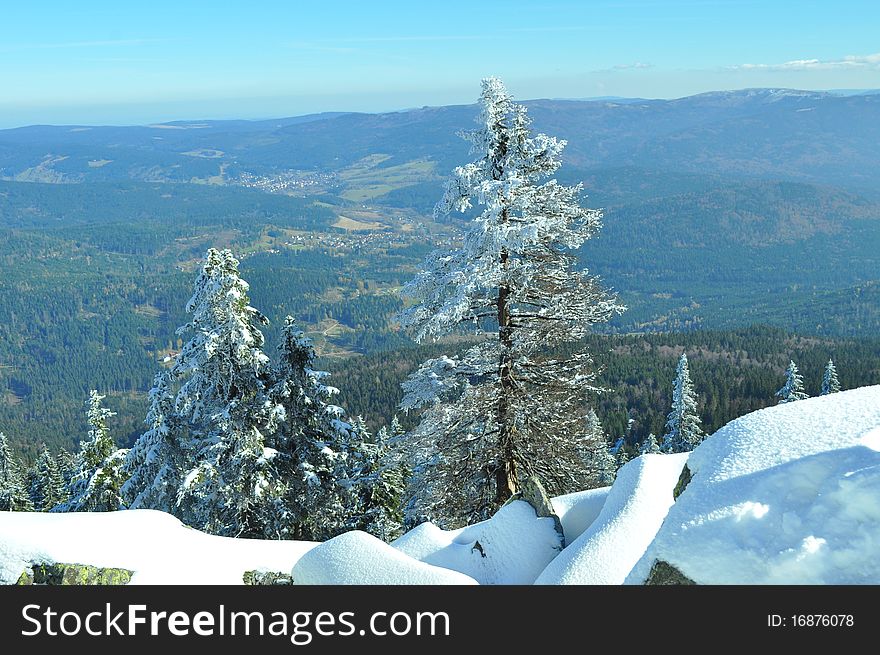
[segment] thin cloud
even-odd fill
[[[611,70],[622,70],[645,69],[651,68],[655,65],[649,63],[641,62],[633,62],[635,63],[620,64],[613,66]]]
[[[778,71],[821,70],[866,69],[880,70],[880,53],[867,55],[847,56],[843,58],[826,60],[816,59],[808,59],[794,60],[782,63],[770,64],[761,63],[755,64],[750,63],[731,66],[733,70],[755,70]]]

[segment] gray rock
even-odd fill
[[[647,585],[696,585],[697,583],[683,574],[679,569],[664,561],[656,559],[644,584]]]
[[[279,572],[249,570],[243,573],[243,581],[245,585],[293,585],[293,579],[290,574]]]
[[[686,463],[683,468],[678,481],[673,491],[673,498],[677,500],[677,499],[681,494],[690,482],[692,478],[691,472]]]
[[[28,569],[23,572],[16,583],[18,585],[82,586],[87,585],[128,585],[134,571],[118,568],[103,568],[89,565],[66,563],[53,563],[51,564],[34,564]]]
[[[537,476],[530,476],[523,484],[520,491],[512,495],[505,504],[518,500],[524,501],[531,505],[539,518],[552,518],[554,521],[554,526],[560,538],[560,544],[559,551],[565,547],[565,538],[561,522],[558,516],[554,511],[550,498],[542,484]]]

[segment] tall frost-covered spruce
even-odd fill
[[[280,475],[273,483],[273,492],[265,516],[266,533],[275,537],[314,540],[328,539],[342,532],[347,513],[351,508],[351,495],[345,485],[348,476],[347,449],[354,427],[342,420],[343,409],[331,402],[338,390],[326,383],[329,373],[314,369],[314,345],[297,326],[293,318],[288,316],[282,329],[282,339],[279,349],[280,360],[274,372],[274,383],[269,392],[274,411],[278,417],[277,429],[268,441],[274,454],[271,462]]]
[[[184,425],[188,438],[186,444],[192,467],[183,477],[178,496],[181,518],[190,525],[221,536],[263,537],[261,513],[271,502],[273,468],[271,462],[272,452],[265,449],[263,433],[272,431],[275,418],[268,400],[266,383],[269,372],[269,360],[262,350],[264,339],[259,327],[267,322],[264,316],[249,304],[248,285],[239,275],[238,262],[230,251],[211,248],[194,286],[194,292],[185,310],[192,317],[177,333],[190,336],[174,361],[169,375],[182,382],[175,399],[175,415]]]
[[[826,395],[839,392],[841,388],[836,369],[832,359],[829,359],[824,370],[820,395]]]
[[[673,385],[672,404],[671,410],[668,415],[662,450],[673,453],[688,452],[693,450],[706,437],[700,426],[701,422],[697,409],[697,399],[690,376],[687,357],[683,352],[679,360]]]
[[[532,135],[525,107],[515,104],[499,79],[483,79],[478,129],[464,135],[477,159],[456,169],[435,212],[466,211],[476,204],[481,208],[458,250],[430,254],[423,271],[405,287],[404,294],[416,302],[400,315],[402,326],[413,330],[418,341],[470,328],[487,337],[463,353],[426,361],[404,384],[403,410],[427,407],[420,424],[409,437],[414,451],[412,493],[418,496],[407,506],[445,524],[458,524],[488,516],[515,493],[526,476],[537,475],[552,493],[572,489],[580,484],[583,467],[577,436],[583,431],[585,394],[596,389],[591,357],[586,352],[552,358],[547,351],[555,345],[581,339],[595,323],[603,322],[624,308],[586,270],[575,270],[575,250],[600,228],[601,212],[579,206],[581,186],[562,186],[556,180],[542,181],[557,170],[565,142],[542,134]]]
[[[808,398],[808,394],[804,390],[803,379],[799,372],[797,367],[793,360],[791,360],[786,371],[786,381],[783,387],[778,390],[775,395],[779,398],[778,404],[791,402]]]

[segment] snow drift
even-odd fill
[[[533,507],[524,501],[514,501],[504,506],[490,519],[461,529],[446,531],[431,523],[424,523],[392,542],[395,548],[415,559],[466,574],[482,584],[531,584],[549,562],[557,556],[561,549],[560,536],[557,532],[552,518],[538,518]]]
[[[209,535],[186,526],[169,514],[152,510],[128,510],[106,513],[66,513],[0,512],[0,583],[13,584],[31,563],[64,562],[134,570],[130,584],[243,584],[243,573],[248,570],[287,571],[306,552],[318,545],[314,542],[239,539]]]
[[[627,463],[620,469],[598,517],[582,534],[551,562],[537,578],[535,584],[577,584],[610,585],[621,584],[654,537],[673,502],[673,490],[689,455],[685,453],[670,455],[643,455]]]
[[[347,584],[374,585],[457,585],[478,584],[474,579],[461,573],[422,562],[412,558],[373,536],[361,531],[350,531],[326,541],[303,556],[295,565],[292,572],[294,584],[310,585]]]
[[[670,511],[656,537],[625,582],[633,584],[645,582],[655,561],[665,561],[699,584],[880,584],[880,437],[880,386],[872,386],[784,404],[754,412],[731,422],[702,443],[687,460],[693,478]]]

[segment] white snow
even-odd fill
[[[751,413],[724,426],[690,454],[642,455],[622,467],[612,487],[569,494],[551,499],[570,543],[562,552],[552,519],[536,517],[533,507],[522,501],[510,503],[489,520],[458,530],[446,531],[426,522],[389,545],[362,532],[350,532],[324,543],[235,539],[212,536],[187,527],[171,515],[147,509],[102,513],[0,512],[0,583],[13,583],[32,562],[67,562],[134,570],[133,584],[241,584],[244,570],[291,572],[298,584],[603,584],[642,584],[656,559],[666,561],[701,584],[880,584],[880,395],[880,385],[787,403]],[[673,505],[672,490],[686,461],[694,478]]]
[[[31,562],[61,562],[130,569],[135,572],[130,584],[243,584],[242,575],[247,570],[287,572],[302,555],[316,546],[315,542],[237,539],[210,535],[191,529],[169,514],[152,510],[128,510],[106,513],[64,513],[0,512],[0,583],[14,583]]]
[[[880,584],[880,447],[880,386],[872,386],[788,403],[761,410],[735,420],[707,439],[692,453],[688,463],[694,477],[671,510],[657,537],[627,579],[627,583],[642,584],[656,559],[666,561],[697,582],[707,584]]]
[[[548,563],[559,554],[561,543],[552,518],[538,518],[532,506],[523,501],[515,501],[504,506],[490,519],[461,529],[446,531],[431,523],[423,523],[391,543],[393,547],[415,559],[466,574],[482,584],[531,584]]]
[[[571,544],[592,524],[599,515],[611,489],[611,486],[571,493],[551,498],[551,501],[554,511],[560,519],[566,539],[566,544]]]
[[[474,579],[461,573],[431,565],[412,558],[366,532],[350,531],[324,542],[301,557],[292,569],[294,584],[309,585],[333,585],[346,584],[369,585],[473,585],[477,583]]]
[[[614,585],[621,584],[653,539],[673,502],[673,492],[689,453],[642,455],[627,463],[620,469],[599,515],[591,525],[555,559],[551,562],[537,578],[535,584],[571,584]]]

